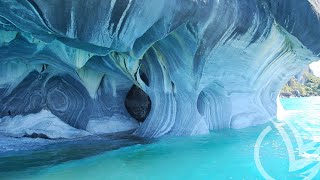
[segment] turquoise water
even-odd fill
[[[105,152],[101,154],[76,160],[72,160],[62,163],[32,167],[15,171],[0,172],[0,179],[88,179],[92,180],[97,179],[162,179],[254,179],[265,179],[257,167],[254,154],[255,150],[259,149],[258,158],[265,172],[272,177],[279,179],[301,179],[309,176],[320,180],[320,175],[316,173],[319,169],[318,164],[320,160],[318,151],[320,144],[320,98],[298,98],[296,99],[282,99],[281,101],[287,111],[287,114],[284,120],[253,127],[240,130],[226,130],[215,132],[204,136],[171,138],[167,137],[161,139],[154,143],[141,145],[139,144],[112,151]],[[289,153],[293,154],[294,160],[301,160],[295,164],[297,169],[288,168],[293,164],[289,159]],[[286,144],[282,132],[286,132],[290,141],[292,152],[288,150],[288,144]],[[22,156],[18,159],[11,159],[23,164],[25,158]],[[262,137],[261,132],[268,132],[261,141],[257,141],[258,137]],[[303,144],[302,150],[298,147]],[[42,153],[41,156],[46,156],[46,153]],[[255,145],[260,142],[260,146]]]

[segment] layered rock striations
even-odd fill
[[[32,0],[0,0],[0,117],[5,118],[39,113],[43,110],[50,112],[56,117],[73,127],[94,132],[110,132],[135,129],[134,134],[145,137],[158,137],[166,134],[173,135],[190,135],[207,133],[211,130],[226,128],[242,128],[263,123],[277,116],[277,95],[288,79],[319,58],[320,52],[320,35],[319,4],[317,0],[190,0],[60,0],[54,1]]]

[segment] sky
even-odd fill
[[[309,65],[310,68],[313,72],[315,76],[320,77],[320,60],[315,62],[314,62]]]

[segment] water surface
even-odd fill
[[[74,156],[79,153],[87,152],[74,144],[75,150],[68,153],[59,153],[52,157],[53,150],[50,148],[37,154],[29,153],[19,156],[14,156],[8,160],[8,156],[0,158],[0,161],[4,160],[13,167],[9,168],[3,163],[0,167],[0,179],[88,179],[92,180],[99,179],[165,179],[265,179],[257,167],[254,155],[257,139],[266,128],[271,129],[262,140],[258,157],[264,169],[269,175],[278,179],[300,179],[316,173],[319,168],[318,164],[320,160],[318,151],[320,144],[320,98],[297,98],[293,99],[282,99],[281,101],[287,111],[287,115],[284,120],[249,128],[238,130],[226,130],[213,132],[209,135],[190,137],[165,137],[153,143],[146,144],[136,139],[135,145],[122,148],[117,150],[109,151],[88,157],[81,157],[67,160],[56,163],[44,163],[40,165],[14,169],[25,162],[40,161],[56,161],[51,158],[65,158],[62,156]],[[283,130],[288,136],[292,147],[294,156],[301,166],[295,170],[289,169],[290,164],[288,146],[278,128]],[[100,145],[93,145],[90,151],[94,152]],[[302,142],[304,146],[304,152],[299,147]],[[52,149],[58,152],[59,144]],[[314,178],[320,178],[317,174]],[[49,158],[38,158],[43,157],[49,156]]]

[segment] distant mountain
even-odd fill
[[[314,64],[307,69],[303,71],[299,74],[290,79],[286,85],[283,88],[280,93],[280,97],[303,97],[316,96],[320,96],[320,78],[316,76],[319,72],[315,71],[317,67],[320,69],[320,62],[316,65]]]

